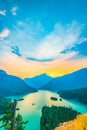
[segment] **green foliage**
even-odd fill
[[[23,119],[21,115],[19,114],[18,114],[15,119],[15,125],[14,130],[24,130],[25,128],[25,124],[29,123],[27,122],[29,121],[23,121]],[[11,120],[9,120],[9,122],[4,125],[5,130],[11,130]]]
[[[57,92],[59,93],[61,97],[68,99],[78,99],[78,101],[84,104],[87,104],[87,87],[85,88],[76,89],[70,90],[64,90]]]
[[[14,102],[11,102],[6,105],[7,111],[3,114],[5,115],[1,118],[0,119],[1,124],[2,122],[2,126],[0,128],[3,127],[6,129],[4,130],[24,130],[25,128],[25,124],[29,123],[27,122],[29,121],[23,121],[22,115],[19,114],[19,112],[16,116],[16,111],[19,111],[21,109],[17,108],[16,109],[17,104],[17,100],[14,100]]]
[[[40,126],[41,130],[52,130],[56,127],[60,125],[59,124],[64,122],[69,121],[75,118],[79,113],[77,111],[73,110],[72,109],[72,108],[63,107],[51,106],[53,107],[44,106],[42,109],[42,115],[40,123]]]
[[[25,99],[23,98],[22,98],[17,101],[23,101]]]

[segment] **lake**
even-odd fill
[[[65,106],[69,107],[70,106],[74,109],[82,113],[83,115],[83,113],[87,113],[87,106],[80,103],[76,101],[70,100],[66,100],[62,99],[62,101],[59,100],[60,98],[58,94],[48,91],[40,91],[35,93],[34,93],[26,95],[27,96],[23,96],[24,100],[18,103],[18,106],[20,109],[19,113],[22,114],[23,118],[26,122],[27,119],[29,122],[26,126],[25,130],[40,130],[40,124],[41,110],[44,105],[53,106],[51,105],[60,106]],[[50,99],[52,97],[54,97],[58,99],[58,100],[55,101]],[[11,98],[15,98],[17,97],[13,97]]]

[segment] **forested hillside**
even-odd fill
[[[79,89],[68,90],[60,91],[57,93],[60,94],[61,97],[67,99],[76,99],[80,102],[84,104],[87,104],[87,87]]]
[[[72,120],[73,119],[79,114],[81,114],[71,108],[63,107],[51,106],[53,107],[44,106],[42,109],[42,115],[40,125],[41,130],[52,130],[56,127],[60,125],[60,123],[61,123]]]
[[[10,103],[10,99],[8,99],[2,96],[0,96],[0,115],[5,113],[7,110],[6,106],[7,106],[8,103]]]

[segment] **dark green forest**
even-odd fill
[[[79,114],[81,114],[71,108],[64,107],[58,106],[51,106],[53,107],[44,106],[42,109],[42,114],[40,124],[40,129],[43,130],[52,130],[56,127],[60,125],[60,123],[61,123],[72,120],[73,119]]]
[[[7,109],[6,107],[10,102],[11,100],[2,96],[0,96],[0,115],[6,113]]]
[[[78,89],[68,90],[63,90],[58,92],[58,93],[60,96],[61,97],[67,99],[77,99],[79,102],[87,105],[87,87]]]

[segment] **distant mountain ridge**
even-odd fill
[[[23,95],[28,93],[37,92],[37,90],[29,86],[20,78],[15,76],[9,75],[4,71],[2,70],[0,70],[0,95],[5,96],[12,96],[19,95]]]
[[[60,90],[68,90],[80,88],[87,87],[87,68],[82,68],[84,69],[81,69],[70,74],[65,75],[65,76],[54,78],[41,88],[43,90],[57,91]]]
[[[44,74],[39,75],[32,78],[25,78],[24,81],[30,86],[37,89],[41,88],[43,86],[49,82],[49,81],[53,78],[49,76],[44,73]]]

